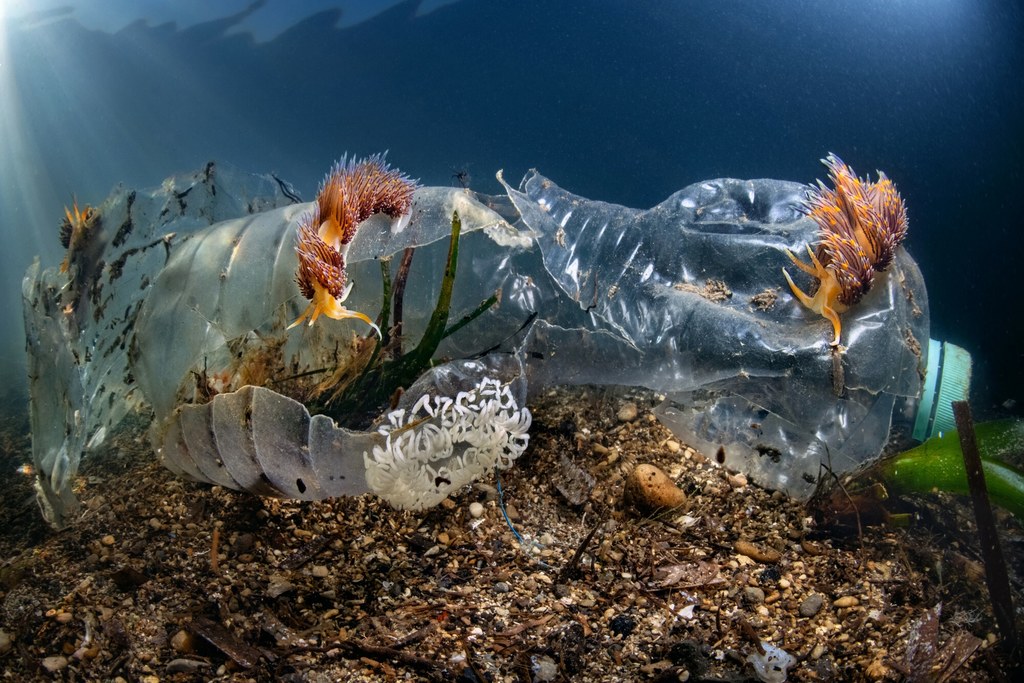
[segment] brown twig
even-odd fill
[[[488,679],[478,667],[475,662],[477,656],[469,640],[464,637],[462,639],[462,644],[466,654],[466,666],[478,682],[479,681],[487,681]]]
[[[212,535],[210,555],[210,569],[212,573],[217,574],[219,573],[219,553],[220,531],[219,527],[214,526]]]
[[[952,406],[956,423],[977,525],[978,534],[985,568],[986,580],[994,613],[1002,638],[1004,651],[1012,658],[1018,651],[1018,647],[1011,588],[989,499],[971,411],[967,401],[953,401]]]
[[[352,652],[377,658],[389,659],[403,665],[436,674],[440,668],[437,663],[431,660],[388,647],[371,645],[365,641],[345,640],[335,644]]]
[[[422,640],[428,635],[437,629],[438,621],[431,621],[425,626],[395,641],[392,646],[396,649],[401,649]]]
[[[765,656],[766,652],[763,644],[754,627],[742,615],[737,618],[735,622],[739,628],[740,634],[748,641],[755,646],[761,656]]]
[[[600,526],[600,523],[596,523],[579,545],[569,562],[561,569],[557,577],[556,583],[562,584],[570,575],[574,575],[577,570],[577,566],[583,554]]]

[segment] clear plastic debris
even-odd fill
[[[816,239],[816,225],[797,210],[808,186],[775,180],[711,180],[686,187],[647,211],[636,210],[575,196],[534,171],[516,188],[505,188],[542,252],[544,268],[561,292],[586,316],[585,324],[567,326],[546,315],[534,328],[525,348],[531,361],[531,391],[539,384],[588,383],[643,386],[667,393],[668,399],[657,411],[658,417],[684,441],[731,468],[745,472],[757,483],[801,498],[811,494],[824,464],[841,473],[877,456],[887,441],[895,406],[919,396],[923,363],[920,342],[928,339],[928,303],[921,272],[905,250],[900,249],[891,268],[878,276],[872,290],[843,316],[845,351],[830,348],[832,325],[806,309],[790,295],[781,271],[790,261],[785,251],[801,252]]]
[[[788,677],[788,669],[796,663],[796,658],[784,650],[764,641],[760,642],[764,653],[756,652],[749,655],[746,661],[751,664],[758,679],[765,683],[784,683]]]
[[[878,455],[886,442],[896,405],[917,399],[923,358],[917,341],[928,339],[928,302],[919,270],[903,248],[863,299],[842,316],[844,350],[831,347],[832,325],[793,299],[781,270],[791,264],[785,250],[801,253],[815,238],[815,224],[796,210],[808,186],[773,180],[711,180],[686,187],[648,211],[579,198],[534,171],[504,196],[490,197],[454,188],[418,188],[408,224],[398,231],[384,215],[363,222],[345,254],[352,291],[344,305],[373,317],[382,308],[382,262],[394,264],[413,247],[404,303],[403,336],[414,341],[424,332],[439,295],[455,210],[461,218],[462,232],[449,316],[451,326],[494,296],[478,317],[443,340],[434,358],[474,359],[499,350],[526,363],[514,390],[516,408],[506,407],[505,448],[517,452],[516,429],[525,425],[522,393],[554,385],[587,383],[646,387],[667,394],[657,414],[681,439],[765,486],[803,497],[812,491],[823,463],[840,473]],[[82,451],[99,443],[126,412],[153,408],[152,438],[170,467],[190,476],[267,494],[307,497],[366,490],[363,456],[386,446],[386,433],[344,431],[333,418],[309,414],[311,378],[365,354],[366,324],[341,320],[286,330],[307,304],[296,287],[295,225],[305,210],[285,183],[271,177],[210,172],[172,179],[156,191],[115,193],[100,209],[103,239],[72,257],[68,274],[30,268],[24,287],[32,380],[34,453],[44,511],[55,524],[65,520],[74,506],[69,486]],[[271,461],[233,452],[244,467],[233,474],[215,464],[219,438],[207,426],[240,411],[269,421],[281,458],[310,447],[309,457],[267,484],[254,476],[275,471]],[[323,468],[313,453],[320,438],[340,442],[347,462]],[[476,374],[458,392],[486,391],[488,374]],[[425,389],[399,407],[421,412],[420,396],[454,396]],[[385,413],[377,418],[395,434],[404,428]],[[195,455],[191,465],[174,448],[183,443]],[[244,426],[254,444],[264,424]],[[810,287],[803,273],[794,273],[801,288]],[[120,236],[127,215],[133,228]]]
[[[88,232],[69,242],[66,272],[53,268],[42,271],[38,261],[30,267],[22,284],[28,357],[32,443],[38,499],[46,519],[61,527],[77,507],[70,489],[83,450],[96,448],[128,412],[145,408],[147,401],[135,379],[130,359],[139,310],[151,291],[150,286],[175,250],[198,232],[218,222],[291,204],[298,199],[286,183],[272,176],[251,174],[211,162],[199,171],[169,178],[157,189],[139,190],[118,186],[100,206]]]

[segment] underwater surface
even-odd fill
[[[0,320],[0,406],[5,488],[22,493],[30,473],[45,522],[80,534],[110,513],[100,486],[133,454],[153,454],[174,475],[215,486],[194,488],[228,517],[251,503],[273,522],[337,505],[386,519],[388,506],[355,498],[369,491],[399,510],[424,511],[465,498],[467,484],[523,545],[499,482],[523,483],[540,461],[557,470],[559,500],[542,487],[533,514],[547,506],[584,557],[586,513],[619,519],[626,509],[674,510],[735,491],[763,497],[767,527],[804,539],[799,505],[830,520],[829,481],[953,426],[939,419],[950,397],[929,398],[940,356],[947,378],[966,357],[970,401],[978,422],[1024,414],[1024,329],[1013,279],[1024,244],[1015,200],[1023,179],[1024,11],[1012,3],[874,1],[833,7],[811,2],[504,3],[469,0],[386,2],[65,3],[9,1],[0,5]],[[1018,516],[1024,496],[1019,447],[992,447],[1019,438],[1018,422],[993,422],[979,432],[993,501]],[[930,441],[875,475],[908,496],[931,490],[908,470],[936,476],[951,493],[968,492],[945,443]],[[699,470],[678,503],[636,503],[638,485],[617,473],[641,472],[644,450],[675,479],[688,477],[671,455],[681,453]],[[977,627],[946,642],[953,671],[985,641]],[[253,660],[202,625],[192,628],[243,669]],[[558,457],[562,436],[605,461]],[[668,564],[647,577],[650,591],[676,584]],[[942,610],[907,612],[923,635]],[[151,487],[182,487],[152,469],[139,471]],[[162,542],[170,503],[146,522]],[[779,679],[755,655],[746,661],[762,681]],[[840,668],[875,655],[849,652],[827,660]],[[312,502],[311,506],[285,502],[240,503],[249,494]],[[891,674],[920,664],[912,642]],[[745,551],[740,539],[735,552],[764,565],[780,561]],[[790,656],[756,640],[760,658]],[[637,437],[621,463],[620,435]],[[932,452],[941,464],[921,465],[914,454]],[[838,591],[833,607],[847,610],[849,592]]]

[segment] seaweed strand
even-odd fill
[[[995,617],[1003,639],[1003,650],[1012,657],[1017,651],[1018,646],[1011,591],[1005,562],[999,540],[993,513],[989,502],[987,488],[970,407],[967,401],[954,401],[952,405],[958,432],[977,524],[978,533],[985,567],[986,580]]]

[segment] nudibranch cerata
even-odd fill
[[[99,219],[99,212],[87,204],[81,211],[74,198],[72,208],[64,207],[65,214],[60,226],[60,240],[62,245],[67,251],[65,257],[60,266],[60,272],[67,272],[74,256],[83,249]]]
[[[818,242],[815,250],[807,247],[811,265],[805,264],[787,249],[787,254],[796,266],[819,281],[817,289],[813,296],[806,295],[795,283],[784,268],[783,273],[795,297],[806,307],[829,320],[833,326],[834,335],[831,346],[839,346],[841,333],[839,314],[858,302],[870,288],[876,272],[884,271],[892,262],[896,250],[906,235],[908,226],[906,207],[894,184],[880,171],[877,182],[858,178],[851,169],[833,153],[821,162],[827,166],[834,189],[829,188],[819,180],[818,187],[809,191],[799,209],[818,224]]]
[[[401,230],[409,219],[416,182],[386,164],[382,155],[375,155],[361,161],[342,159],[336,163],[322,183],[313,209],[298,221],[296,250],[299,262],[296,279],[301,292],[310,302],[304,312],[290,325],[289,329],[308,319],[311,326],[321,314],[334,319],[356,318],[367,323],[380,335],[380,330],[365,314],[347,309],[343,304],[352,288],[345,270],[345,257],[348,247],[360,224],[372,215],[381,213],[394,219],[393,230]]]

